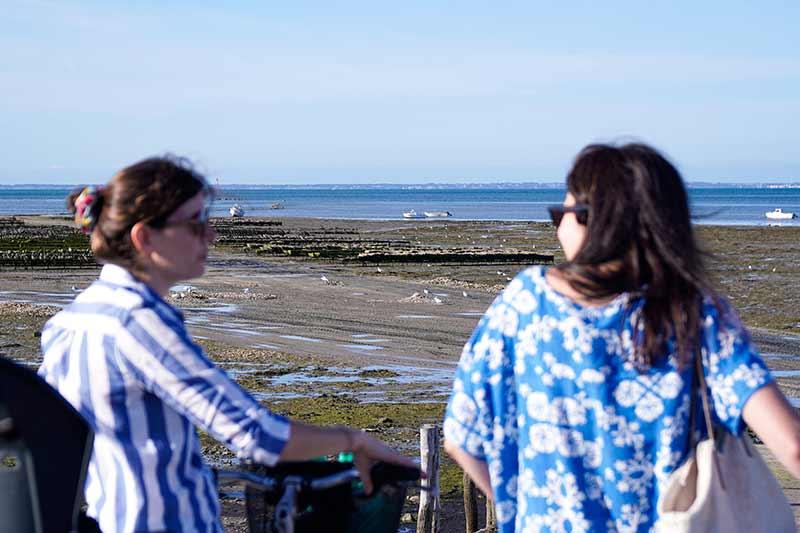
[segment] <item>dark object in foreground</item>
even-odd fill
[[[373,467],[371,473],[374,489],[371,495],[365,496],[352,462],[323,462],[311,461],[282,463],[274,467],[248,465],[245,472],[218,472],[220,479],[243,481],[246,485],[245,495],[249,529],[251,533],[299,533],[325,531],[329,532],[394,533],[398,528],[407,487],[420,479],[420,470],[380,462]]]
[[[0,356],[0,518],[0,533],[57,532],[76,531],[84,481],[92,448],[93,436],[89,426],[76,410],[34,372]]]

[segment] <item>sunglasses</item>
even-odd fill
[[[204,204],[200,211],[194,216],[191,219],[171,222],[158,220],[150,222],[150,226],[160,229],[168,227],[187,227],[196,237],[204,236],[208,230],[210,223],[210,216],[213,203],[215,196],[213,189],[207,189]]]
[[[550,215],[553,224],[557,229],[566,213],[574,213],[578,223],[582,225],[587,225],[589,210],[589,205],[585,204],[575,204],[571,206],[556,205],[548,207],[548,211]]]

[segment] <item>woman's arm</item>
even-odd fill
[[[410,458],[399,454],[381,442],[361,431],[342,426],[328,427],[315,426],[299,422],[291,421],[290,436],[280,455],[279,461],[302,460],[343,451],[351,451],[354,455],[354,465],[358,469],[366,492],[371,493],[372,485],[369,475],[370,466],[375,461],[389,462],[411,467],[417,467],[416,463]]]
[[[449,443],[451,442],[445,440],[444,447],[445,451],[453,458],[469,476],[480,490],[487,496],[492,497],[492,492],[489,472],[487,463],[472,456],[457,446]]]
[[[746,423],[750,427],[775,455],[794,477],[800,478],[800,418],[794,408],[773,382],[761,388],[752,395],[744,406],[742,414]]]
[[[371,462],[381,460],[416,467],[412,460],[395,452],[375,439],[359,431],[346,428],[328,428],[293,422],[272,413],[258,403],[251,395],[205,357],[200,347],[190,341],[183,331],[172,329],[154,309],[140,309],[117,332],[116,342],[117,354],[132,374],[149,390],[171,407],[241,456],[269,465],[281,460],[302,460],[341,451],[353,451],[355,464],[362,476],[366,490],[370,485],[368,474]]]

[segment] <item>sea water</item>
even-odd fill
[[[221,188],[212,216],[228,216],[229,207],[237,203],[244,208],[247,216],[303,217],[345,219],[402,220],[402,213],[412,209],[420,213],[427,211],[450,211],[456,220],[548,221],[547,205],[561,203],[565,192],[562,186],[548,185],[435,185],[378,186],[348,185],[324,186],[231,186]],[[695,222],[702,224],[747,225],[764,225],[777,223],[769,220],[763,214],[776,208],[800,214],[800,185],[788,187],[760,186],[689,186],[689,193],[692,212]],[[67,213],[63,200],[72,188],[67,186],[0,186],[0,215],[23,214],[59,215]],[[777,222],[781,225],[800,226],[800,219]],[[272,209],[277,203],[282,209]]]

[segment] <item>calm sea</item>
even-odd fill
[[[456,220],[548,220],[546,207],[563,200],[564,190],[556,187],[535,187],[525,188],[516,186],[468,187],[448,186],[378,187],[341,186],[315,187],[240,187],[232,186],[221,190],[213,215],[226,217],[232,204],[240,204],[250,216],[304,217],[352,219],[401,220],[403,211],[450,211]],[[700,224],[765,225],[768,221],[763,214],[777,207],[800,214],[800,186],[792,188],[749,187],[690,187],[690,200],[695,221]],[[66,214],[64,199],[71,187],[46,187],[0,186],[0,215],[21,214]],[[800,226],[800,218],[782,224]],[[274,203],[281,203],[283,210],[270,209]]]

